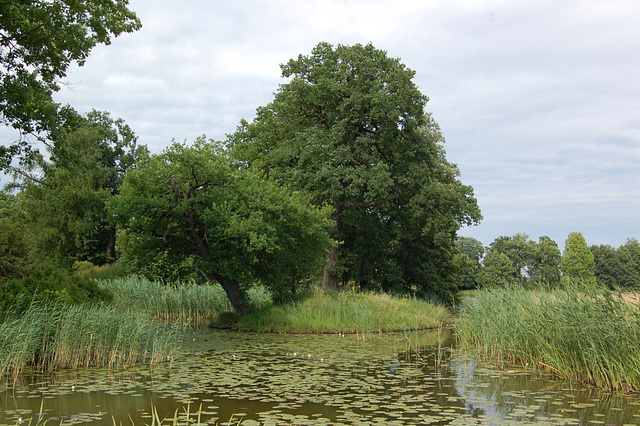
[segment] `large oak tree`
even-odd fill
[[[122,253],[122,260],[143,271],[160,259],[167,259],[166,265],[174,269],[192,266],[199,280],[220,283],[235,309],[240,315],[251,311],[244,293],[250,285],[261,284],[271,290],[276,301],[289,300],[320,271],[326,250],[331,243],[328,232],[330,208],[311,206],[308,197],[288,189],[271,180],[262,178],[251,171],[238,169],[220,145],[200,138],[191,146],[175,143],[161,154],[151,158],[149,162],[127,173],[119,195],[111,201],[111,210],[124,226],[118,245]]]
[[[398,60],[371,45],[335,46],[320,42],[307,57],[302,55],[282,65],[282,74],[289,81],[281,85],[271,103],[259,109],[253,123],[243,122],[231,139],[236,158],[293,188],[309,192],[316,204],[329,203],[334,209],[335,226],[332,236],[341,243],[329,250],[322,287],[333,288],[340,282],[354,281],[363,287],[436,293],[448,299],[459,280],[455,258],[455,237],[460,226],[475,224],[482,218],[471,187],[461,184],[457,167],[447,161],[443,147],[444,139],[437,124],[425,110],[427,99],[412,81],[415,73]]]

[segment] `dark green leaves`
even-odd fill
[[[442,144],[444,140],[437,124],[424,110],[427,100],[412,81],[414,72],[372,45],[334,46],[320,42],[308,57],[302,55],[282,65],[283,75],[290,80],[281,86],[272,102],[259,110],[253,123],[244,122],[231,139],[236,158],[292,187],[310,194],[316,204],[328,203],[334,207],[336,224],[334,236],[342,243],[331,255],[338,263],[329,262],[325,271],[336,280],[355,281],[364,287],[400,290],[419,287],[423,293],[439,293],[445,297],[454,290],[457,278],[453,262],[455,233],[460,226],[477,224],[481,216],[472,188],[459,183],[457,166],[447,162]]]
[[[307,197],[283,187],[248,170],[238,170],[228,159],[220,145],[201,139],[192,146],[174,144],[159,156],[153,157],[148,164],[128,173],[120,195],[111,203],[112,211],[126,225],[122,247],[124,259],[140,268],[149,268],[149,261],[158,254],[176,260],[191,259],[201,279],[218,281],[225,287],[239,289],[259,282],[273,290],[276,299],[285,300],[292,297],[299,288],[318,272],[330,241],[327,231],[331,224],[328,218],[330,209],[313,207]]]

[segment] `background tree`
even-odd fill
[[[481,262],[484,256],[485,248],[479,240],[469,237],[458,236],[456,239],[456,246],[460,252],[464,255],[467,261],[463,267],[462,278],[462,287],[468,289],[474,288],[479,284],[478,277],[482,264]]]
[[[561,276],[560,265],[561,253],[556,242],[546,236],[540,236],[537,244],[532,241],[531,259],[528,266],[528,273],[533,282],[550,286],[554,286],[560,283]]]
[[[513,263],[506,254],[496,250],[489,250],[483,260],[483,266],[478,275],[478,280],[483,287],[506,287],[516,285],[518,285],[517,272]]]
[[[594,257],[589,248],[581,232],[571,232],[565,242],[565,246],[561,260],[561,267],[563,279],[578,281],[586,285],[596,285],[595,270],[595,266]]]
[[[618,248],[617,253],[621,266],[623,270],[622,279],[620,283],[621,286],[627,288],[640,288],[640,242],[635,238],[629,238],[626,243]]]
[[[414,72],[395,59],[370,45],[336,46],[320,42],[309,56],[300,56],[281,66],[283,77],[290,78],[289,82],[281,85],[272,102],[258,110],[255,120],[250,124],[244,121],[231,139],[236,158],[293,188],[309,192],[317,206],[327,202],[333,207],[335,224],[332,235],[340,244],[330,249],[324,271],[323,288],[333,288],[340,282],[354,281],[362,287],[389,290],[405,290],[412,287],[423,293],[439,294],[445,299],[455,292],[459,271],[455,261],[455,235],[460,226],[476,224],[482,217],[471,187],[461,184],[456,166],[446,161],[441,131],[424,109],[427,99],[412,82]]]
[[[597,284],[612,289],[620,288],[625,280],[625,271],[615,248],[610,245],[594,245],[590,247],[590,251],[593,255],[595,268],[594,272]]]
[[[490,244],[489,252],[496,251],[505,254],[512,264],[516,279],[520,286],[523,287],[528,273],[526,269],[532,263],[535,243],[529,239],[529,235],[522,233],[518,233],[511,237],[503,236],[497,238]]]
[[[69,266],[75,261],[89,261],[98,265],[115,259],[115,223],[107,213],[106,202],[117,194],[124,175],[128,169],[135,167],[136,163],[148,157],[147,146],[138,146],[136,137],[130,128],[121,119],[113,120],[108,113],[93,111],[84,117],[67,108],[63,126],[52,132],[48,147],[51,156],[45,161],[41,156],[39,162],[32,163],[30,167],[11,168],[15,181],[9,186],[20,191],[16,198],[20,209],[14,209],[14,220],[20,223],[35,252],[40,253],[40,257]]]
[[[8,277],[24,272],[26,259],[29,252],[29,248],[24,237],[24,231],[19,221],[14,220],[16,215],[14,211],[16,207],[15,195],[0,191],[0,284]]]
[[[34,0],[30,1],[0,1],[0,123],[8,124],[24,133],[50,132],[58,126],[58,105],[52,101],[52,94],[59,90],[60,80],[66,76],[67,70],[72,62],[83,65],[92,48],[98,44],[110,44],[111,37],[139,29],[141,25],[135,14],[127,8],[128,0]],[[24,140],[9,146],[0,146],[0,170],[9,166],[14,155],[28,156],[32,147]]]
[[[111,211],[124,224],[123,237],[118,244],[123,253],[123,259],[139,267],[159,256],[193,265],[199,280],[220,283],[237,312],[242,315],[252,309],[246,302],[245,291],[250,285],[261,284],[270,289],[277,301],[290,299],[320,270],[327,249],[331,242],[328,234],[330,209],[310,206],[309,198],[246,170],[238,170],[227,158],[228,154],[218,145],[200,138],[192,147],[176,143],[159,155],[151,158],[148,164],[127,173],[119,195],[111,201]]]

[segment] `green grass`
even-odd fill
[[[42,370],[53,370],[65,368],[105,367],[114,368],[126,367],[142,362],[153,364],[159,363],[172,356],[179,343],[177,330],[163,326],[143,315],[134,316],[118,310],[114,307],[97,304],[66,305],[51,303],[33,303],[20,318],[6,319],[0,326],[0,377],[7,376],[15,378],[29,366]]]
[[[371,293],[363,293],[347,290],[339,292],[325,294],[318,292],[306,300],[283,306],[272,306],[240,319],[240,329],[262,332],[314,332],[319,333],[342,332],[346,333],[361,332],[394,331],[431,328],[439,327],[451,317],[447,308],[413,298],[405,297],[393,297],[385,294]]]
[[[481,355],[536,368],[542,368],[564,378],[576,381],[587,382],[602,388],[626,391],[640,391],[640,306],[624,302],[620,295],[603,288],[586,288],[572,284],[562,289],[546,292],[514,288],[477,291],[473,298],[467,299],[460,315],[454,325],[461,347],[472,350]]]
[[[198,324],[212,322],[223,313],[234,310],[225,293],[220,285],[201,285],[194,282],[178,283],[170,285],[135,276],[128,276],[121,278],[99,281],[100,287],[112,293],[115,305],[120,309],[144,313],[164,321],[178,321],[184,324]],[[271,303],[271,298],[267,291],[260,287],[255,287],[248,290],[248,298],[255,308],[259,308]]]

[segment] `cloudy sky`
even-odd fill
[[[159,152],[174,139],[191,141],[201,134],[220,140],[235,130],[241,118],[252,119],[257,107],[269,103],[282,80],[279,64],[310,51],[320,40],[336,44],[372,43],[416,72],[415,83],[430,99],[427,107],[444,131],[448,160],[458,164],[464,184],[473,186],[485,219],[479,226],[461,230],[460,235],[475,237],[488,246],[497,236],[526,233],[534,239],[547,234],[563,248],[568,232],[581,231],[589,244],[621,245],[630,237],[640,238],[640,1],[474,0],[462,1],[268,0],[225,1],[219,0],[130,0],[130,6],[144,23],[141,31],[116,38],[110,46],[95,48],[83,68],[73,67],[68,76],[69,84],[55,98],[84,112],[94,108],[124,119],[153,152]]]

